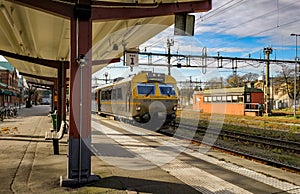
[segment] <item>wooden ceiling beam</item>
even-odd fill
[[[53,87],[53,85],[48,84],[44,84],[32,82],[27,82],[33,86],[33,87],[42,89],[51,90]]]
[[[68,68],[69,68],[69,62],[67,61],[60,61],[45,59],[31,57],[22,55],[9,52],[1,50],[0,51],[0,55],[11,58],[21,60],[27,62],[33,63],[45,66],[55,68],[57,69],[60,64],[64,63],[65,67]]]
[[[53,82],[58,78],[49,77],[45,76],[41,76],[28,73],[23,72],[19,72],[20,75],[24,76],[38,79],[48,81]]]
[[[205,12],[211,10],[212,6],[212,0],[204,0],[202,1],[181,2],[169,3],[155,3],[151,4],[129,3],[106,2],[96,1],[92,1],[92,20],[110,20],[129,19],[150,17],[161,16],[173,15],[177,13],[184,13]]]
[[[34,0],[6,0],[8,1],[45,12],[66,18],[71,18],[75,17],[75,12],[79,10],[80,14],[85,13],[91,12],[91,20],[109,20],[130,19],[139,18],[160,16],[173,15],[177,13],[184,13],[205,12],[211,10],[212,6],[212,0],[193,1],[187,2],[163,3],[129,3],[110,2],[98,1],[84,0],[78,4],[72,1],[63,1],[45,0],[41,3],[40,1]]]
[[[38,58],[31,57],[17,54],[1,50],[0,51],[0,55],[11,58],[33,63],[49,67],[55,68],[57,69],[59,65],[61,65],[63,62],[67,70],[69,67],[69,61],[60,61],[50,60]],[[114,58],[110,59],[96,60],[92,62],[92,65],[100,65],[113,63],[120,62],[120,58]]]
[[[119,59],[121,58],[112,58],[114,59],[110,59],[98,60],[94,60],[92,61],[92,65],[100,65],[114,63],[122,61]]]
[[[38,83],[30,81],[27,81],[27,83],[33,85],[34,87],[41,86],[49,87],[50,90],[54,85],[52,84],[46,84]]]

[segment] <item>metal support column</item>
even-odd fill
[[[65,102],[66,97],[65,93],[66,89],[66,70],[63,62],[58,68],[58,76],[56,84],[57,84],[57,108],[56,125],[56,129],[57,133],[60,129],[60,128],[62,121],[66,119],[66,107]],[[57,155],[59,154],[59,140],[54,138],[53,143],[54,154]]]
[[[51,95],[51,112],[53,112],[54,111],[54,93],[55,93],[54,85],[51,87],[51,93],[52,95]],[[55,83],[54,83],[55,84]]]
[[[296,107],[297,103],[297,72],[298,74],[297,70],[298,54],[298,44],[297,40],[299,35],[300,37],[300,34],[298,34],[292,33],[291,36],[295,36],[296,38],[296,44],[295,49],[296,47],[295,63],[294,72],[295,70],[294,75],[294,93],[293,91],[294,95],[293,97],[294,99],[294,104],[293,113],[295,118],[297,117],[296,113],[297,105]]]
[[[80,7],[80,12],[76,13],[77,17],[71,19],[71,46],[70,69],[70,102],[69,125],[69,139],[68,162],[68,178],[60,181],[62,186],[66,186],[85,183],[92,181],[97,180],[97,177],[91,175],[91,153],[90,149],[91,139],[91,83],[92,71],[91,67],[92,29],[92,23],[90,16],[91,7],[87,5],[76,5]]]
[[[60,126],[62,121],[66,119],[66,70],[63,62],[58,68],[58,98],[57,115],[57,127],[59,131]]]
[[[59,80],[57,79],[55,79],[53,89],[54,87],[53,91],[52,96],[53,101],[52,99],[53,105],[53,111],[58,111],[59,104],[58,103],[59,88],[58,84],[59,86]],[[59,153],[59,143],[57,139],[52,140],[53,142],[53,153],[54,155],[58,155]],[[53,130],[59,131],[58,130],[58,121],[56,118],[56,129]]]

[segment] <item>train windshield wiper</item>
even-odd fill
[[[153,87],[151,87],[151,89],[146,95],[147,98],[153,91]]]

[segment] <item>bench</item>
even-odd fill
[[[64,133],[68,128],[69,124],[68,126],[68,123],[65,121],[64,120],[60,127],[60,130],[58,132],[56,131],[51,130],[50,132],[48,131],[45,132],[45,140],[59,140],[63,138],[64,134]]]

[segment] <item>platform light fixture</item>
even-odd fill
[[[115,43],[113,46],[113,50],[116,51],[118,50],[118,45]]]
[[[194,15],[190,15],[187,13],[177,13],[175,14],[174,29],[174,35],[187,36],[194,36],[194,29],[195,21],[195,17]]]
[[[86,58],[84,54],[80,54],[78,58],[77,57],[77,62],[80,66],[84,66],[88,63],[87,62]]]

